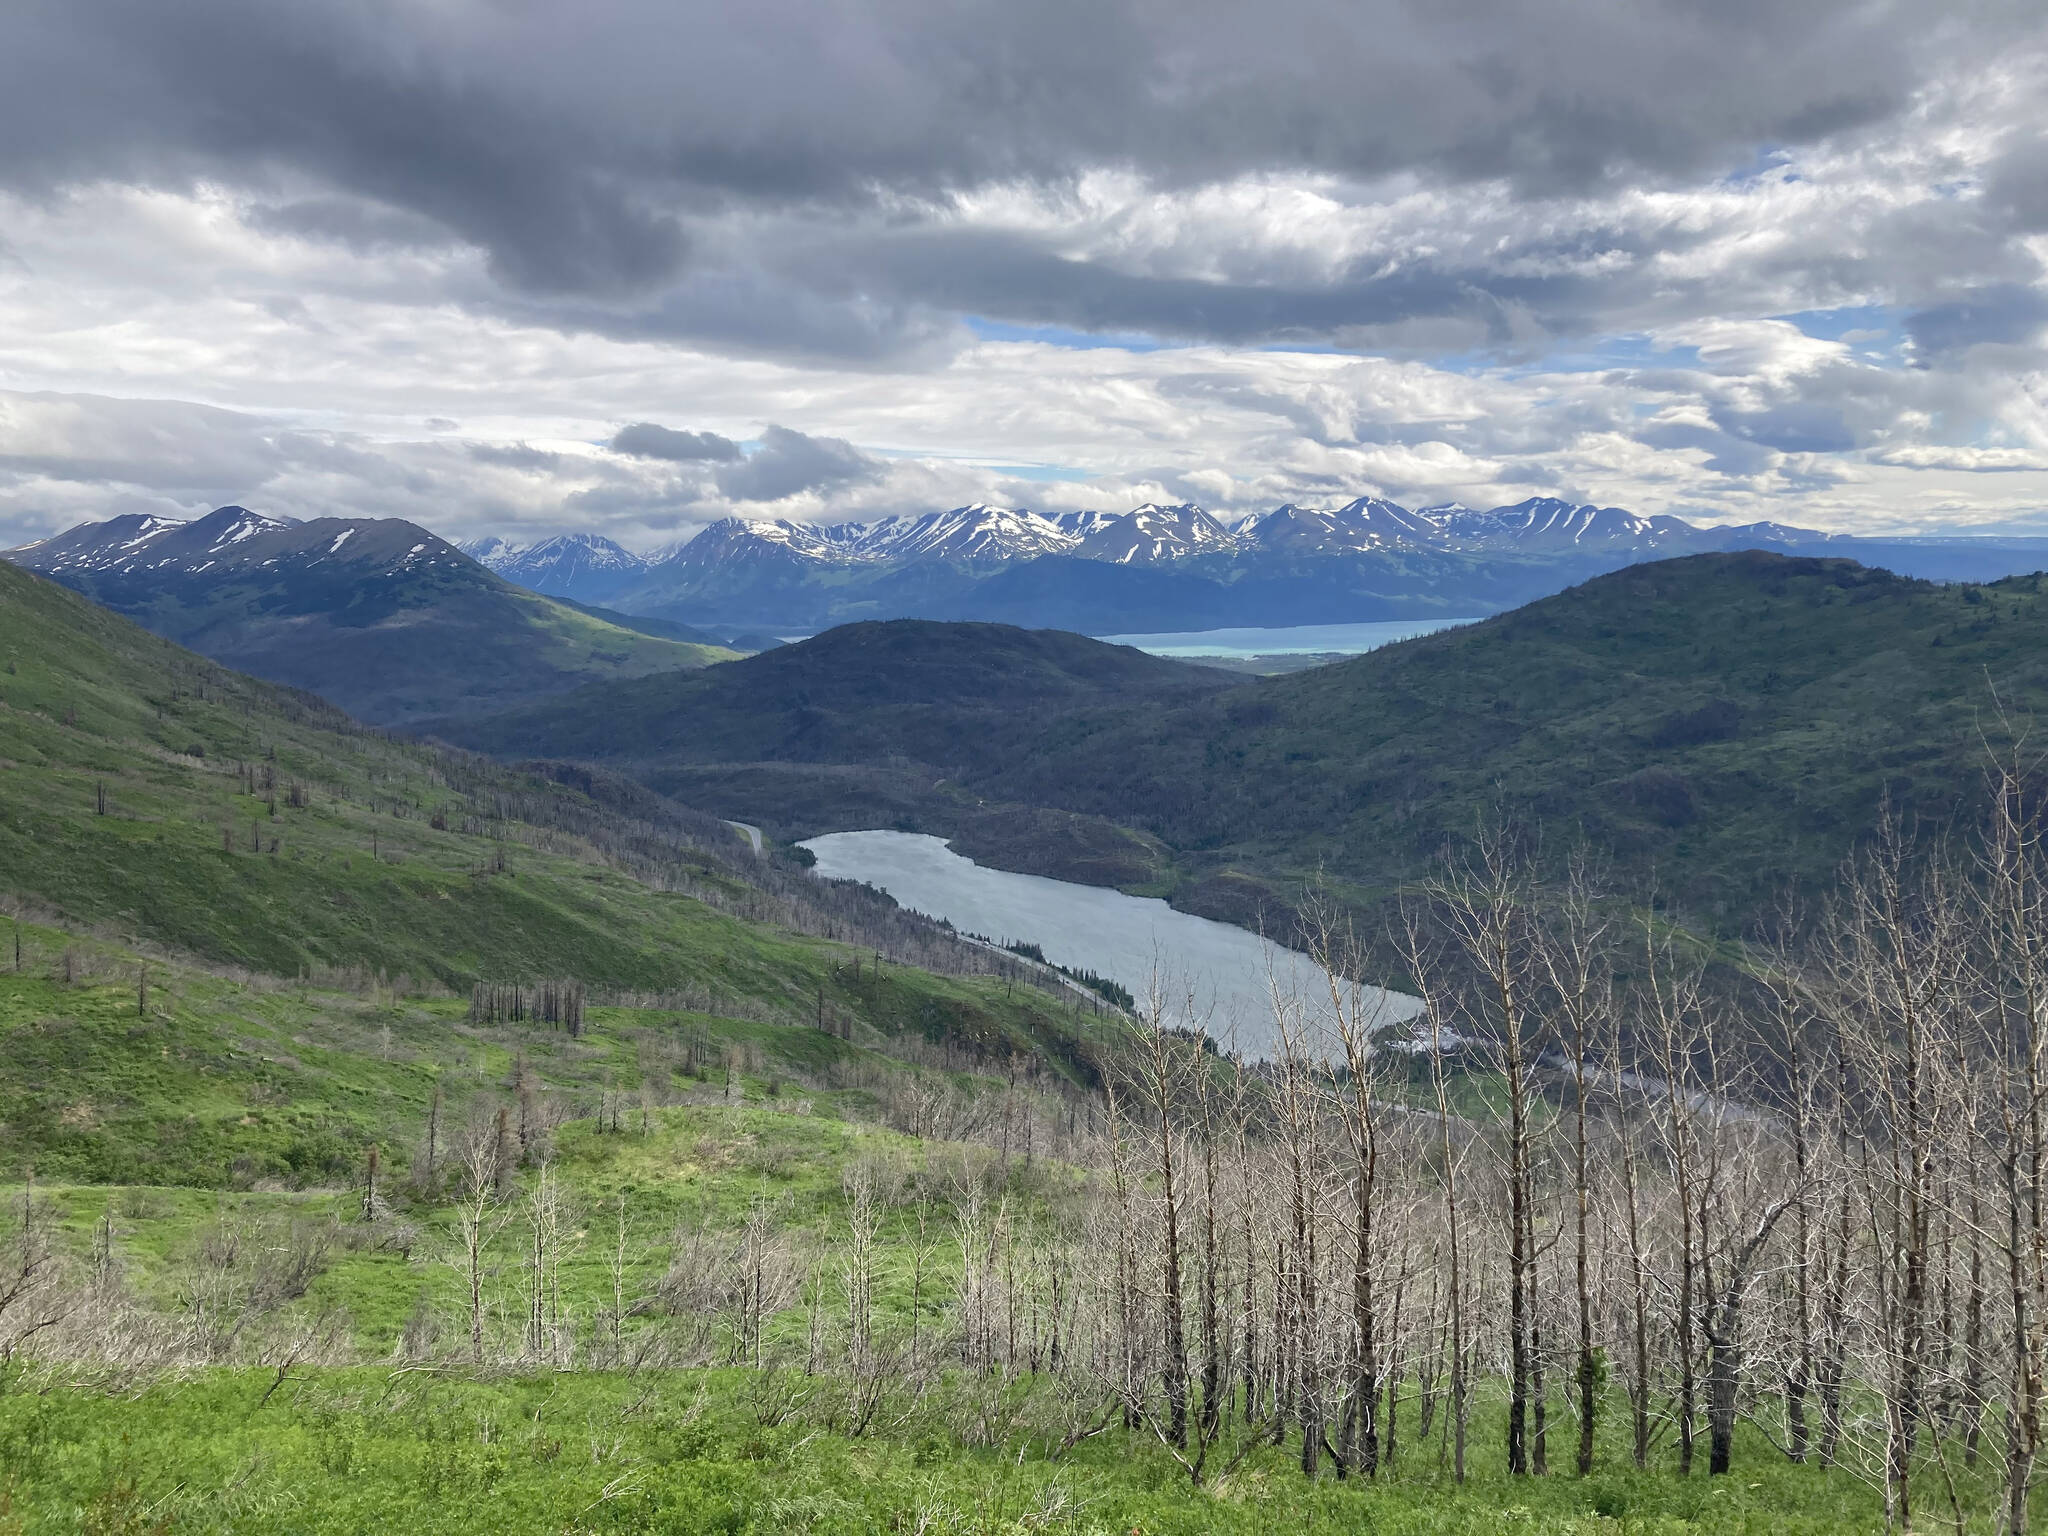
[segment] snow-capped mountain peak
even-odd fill
[[[1233,535],[1215,517],[1193,503],[1170,506],[1149,503],[1097,527],[1074,547],[1075,554],[1119,564],[1140,564],[1174,560],[1201,553],[1226,551],[1234,545]]]
[[[598,601],[627,589],[645,572],[650,563],[600,534],[577,532],[550,537],[531,544],[515,544],[494,536],[472,540],[459,548],[509,581],[546,594]]]
[[[399,519],[319,519],[307,522],[262,514],[228,505],[190,522],[132,515],[82,525],[7,554],[17,564],[57,578],[151,579],[185,577],[216,581],[232,573],[278,581],[322,566],[343,568],[363,577],[398,575],[425,566],[470,564],[454,548],[426,530]]]
[[[457,543],[455,547],[462,553],[491,569],[496,569],[520,553],[526,546],[514,543],[495,535],[487,535]]]
[[[219,551],[259,535],[299,525],[296,520],[266,515],[233,505],[222,507],[187,525],[187,534],[204,538],[209,551]]]
[[[1024,558],[1067,550],[1079,541],[1049,518],[1025,509],[1004,508],[978,503],[909,519],[891,519],[892,533],[877,549],[895,559],[929,556],[975,560]]]

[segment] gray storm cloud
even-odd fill
[[[1855,0],[1699,5],[1689,0],[1567,0],[1537,8],[1507,0],[1288,0],[1160,6],[1137,0],[875,0],[853,5],[606,0],[575,8],[233,0],[28,0],[11,8],[0,63],[0,181],[35,192],[104,178],[179,187],[210,179],[251,189],[270,225],[358,244],[420,243],[429,228],[487,252],[492,275],[510,294],[570,305],[562,323],[655,335],[763,331],[764,344],[887,353],[928,347],[945,328],[920,312],[931,303],[1022,320],[1233,341],[1316,339],[1414,317],[1462,319],[1482,341],[1506,339],[1505,307],[1530,306],[1568,332],[1599,307],[1550,251],[1522,251],[1521,273],[1369,258],[1322,281],[1287,283],[1266,272],[1135,270],[1020,231],[964,230],[952,200],[991,187],[1063,188],[1100,169],[1175,188],[1279,172],[1361,184],[1412,173],[1442,184],[1501,182],[1518,198],[1573,196],[1737,171],[1764,145],[1803,144],[1904,111],[1924,81],[1968,58],[1989,59],[2027,21],[2029,6],[1984,0],[1965,30],[1929,7]],[[800,218],[789,241],[745,222]],[[806,335],[775,335],[794,315]]]
[[[723,494],[736,501],[759,502],[779,501],[804,492],[872,482],[883,475],[883,465],[842,439],[810,436],[799,431],[771,425],[763,430],[759,448],[743,460],[720,471],[716,480]]]
[[[679,462],[731,462],[742,458],[740,445],[716,433],[672,429],[650,422],[640,422],[622,428],[609,440],[612,451],[636,457]]]

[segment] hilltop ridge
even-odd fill
[[[5,560],[52,578],[165,636],[237,669],[321,694],[360,718],[383,724],[534,698],[591,680],[708,664],[735,654],[720,648],[641,633],[505,581],[429,531],[402,519],[324,518],[298,523],[227,505],[191,523],[131,516],[86,525],[4,554]]]

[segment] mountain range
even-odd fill
[[[232,667],[325,696],[360,719],[380,724],[512,705],[592,681],[707,664],[733,652],[636,627],[506,581],[420,526],[400,519],[324,518],[300,522],[228,505],[192,522],[131,515],[89,524],[4,554],[5,559],[64,584],[167,638]]]
[[[809,630],[864,619],[986,620],[1099,634],[1486,614],[1504,610],[1621,566],[1678,555],[1747,549],[1848,557],[1901,574],[1944,580],[1990,580],[2048,565],[2048,539],[1974,537],[1867,539],[1766,522],[1706,527],[1675,518],[1543,497],[1481,511],[1450,502],[1413,509],[1370,496],[1332,508],[1287,505],[1227,523],[1198,506],[1148,504],[1124,513],[1078,512],[1056,515],[978,504],[918,515],[824,524],[726,518],[673,549],[642,557],[597,534],[565,535],[522,547],[489,537],[462,548],[507,579],[553,595],[699,624],[772,631]]]

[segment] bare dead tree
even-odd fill
[[[1292,1395],[1292,1414],[1301,1434],[1300,1466],[1304,1475],[1313,1480],[1319,1475],[1327,1422],[1319,1339],[1318,1184],[1323,1161],[1316,1080],[1320,1058],[1302,999],[1269,975],[1278,1058],[1276,1100],[1279,1139],[1285,1173],[1288,1228],[1276,1251],[1275,1304],[1275,1344],[1283,1361],[1282,1374]],[[1276,1414],[1276,1435],[1285,1421]]]
[[[74,1299],[63,1280],[61,1259],[52,1239],[52,1219],[36,1192],[34,1169],[26,1169],[19,1202],[5,1222],[4,1236],[0,1236],[0,1369],[6,1368],[41,1336],[60,1325],[72,1308]]]
[[[1911,1526],[1911,1477],[1923,1420],[1929,1319],[1929,1271],[1935,1196],[1935,1160],[1943,1132],[1936,1070],[1947,1057],[1944,1033],[1954,1027],[1965,954],[1961,910],[1942,854],[1915,856],[1903,826],[1887,806],[1870,851],[1849,870],[1826,928],[1821,960],[1841,1037],[1853,1053],[1868,1130],[1859,1140],[1863,1206],[1876,1251],[1872,1267],[1886,1364],[1880,1384],[1886,1415],[1883,1485],[1887,1521],[1903,1530]]]
[[[1404,912],[1402,938],[1409,973],[1421,997],[1421,1018],[1437,1134],[1436,1159],[1443,1203],[1445,1323],[1449,1408],[1447,1434],[1451,1443],[1454,1479],[1461,1485],[1465,1482],[1469,1418],[1468,1346],[1464,1299],[1466,1279],[1461,1227],[1459,1159],[1462,1148],[1451,1106],[1446,1051],[1458,1042],[1452,1027],[1454,1006],[1440,982],[1438,960],[1424,933],[1422,916],[1412,907]]]
[[[1351,1340],[1348,1381],[1340,1442],[1342,1462],[1369,1478],[1377,1475],[1379,1461],[1380,1326],[1374,1269],[1379,1257],[1379,1170],[1382,1136],[1374,1097],[1380,1068],[1373,1035],[1390,1021],[1384,998],[1361,987],[1355,979],[1363,964],[1355,938],[1324,909],[1313,909],[1308,952],[1323,976],[1330,1018],[1348,1082],[1333,1107],[1344,1128],[1351,1155],[1353,1245],[1350,1266]]]
[[[461,1178],[456,1214],[458,1248],[455,1261],[464,1281],[471,1364],[481,1366],[486,1360],[486,1321],[490,1247],[510,1217],[499,1210],[502,1184],[501,1166],[505,1113],[501,1108],[494,1121],[473,1126],[462,1149]]]
[[[1697,1412],[1698,1323],[1704,1238],[1699,1225],[1711,1181],[1702,1177],[1703,1156],[1696,1111],[1703,1098],[1696,1079],[1692,1051],[1703,1032],[1700,1020],[1703,1005],[1699,967],[1679,957],[1669,931],[1659,931],[1647,915],[1644,921],[1645,1020],[1660,1077],[1656,1092],[1664,1107],[1660,1122],[1679,1222],[1678,1272],[1674,1308],[1675,1353],[1679,1380],[1675,1413],[1680,1474],[1691,1473]]]
[[[1166,1404],[1165,1439],[1174,1450],[1186,1450],[1189,1397],[1181,1241],[1183,1195],[1175,1153],[1180,1136],[1175,1124],[1179,1105],[1189,1074],[1182,1042],[1169,1034],[1164,980],[1156,972],[1138,1025],[1137,1058],[1153,1121],[1159,1234],[1158,1271],[1161,1289],[1160,1381]]]
[[[1533,1361],[1531,1343],[1534,1301],[1533,1184],[1530,1065],[1537,1021],[1532,1015],[1528,898],[1511,831],[1497,815],[1482,824],[1471,851],[1431,887],[1432,898],[1480,985],[1466,993],[1467,1035],[1494,1048],[1507,1096],[1506,1144],[1501,1164],[1508,1216],[1508,1286],[1509,1392],[1506,1441],[1509,1474],[1521,1477],[1530,1471],[1530,1421]]]
[[[543,1163],[530,1181],[523,1212],[527,1229],[525,1347],[529,1358],[552,1365],[562,1364],[564,1339],[560,1270],[571,1220],[559,1180],[551,1163]]]
[[[1612,960],[1607,951],[1607,925],[1596,904],[1593,874],[1582,852],[1572,858],[1568,878],[1538,949],[1554,1002],[1558,1031],[1567,1055],[1572,1095],[1573,1277],[1577,1335],[1575,1382],[1578,1389],[1576,1471],[1582,1478],[1592,1472],[1599,1379],[1594,1330],[1590,1234],[1592,1168],[1589,1159],[1590,1054],[1606,1033],[1612,1010]]]
[[[1998,1174],[2004,1209],[1996,1246],[2002,1251],[2009,1358],[2005,1378],[2004,1527],[2011,1536],[2024,1536],[2041,1443],[2048,1298],[2048,1159],[2048,888],[2041,807],[2031,787],[2039,781],[2039,768],[2024,734],[2005,723],[2014,745],[1992,759],[1991,814],[1979,861],[1977,926],[1982,932],[1977,990],[1987,1001],[1987,1053],[1994,1066]]]

